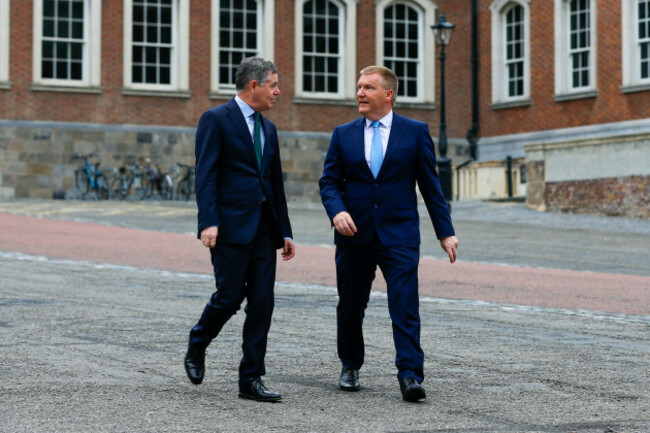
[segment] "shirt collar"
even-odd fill
[[[236,94],[235,99],[235,100],[244,116],[247,119],[252,116],[255,112],[253,108],[252,108],[237,95]]]
[[[380,119],[379,118],[380,126],[382,126],[382,124],[385,128],[390,129],[392,124],[393,117],[393,113],[392,108],[387,115]],[[365,124],[366,128],[370,128],[372,123],[372,121],[366,118],[365,120]]]

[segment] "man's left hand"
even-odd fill
[[[295,245],[292,240],[288,239],[284,239],[284,245],[283,250],[281,254],[284,261],[287,261],[291,259],[295,256]]]
[[[449,259],[452,264],[456,261],[457,255],[458,241],[456,236],[450,236],[444,238],[440,240],[441,248],[449,255]]]

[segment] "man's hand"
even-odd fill
[[[450,236],[444,238],[440,240],[441,248],[449,255],[449,259],[452,264],[456,261],[457,255],[458,241],[455,236]]]
[[[284,261],[287,261],[291,259],[295,256],[295,245],[292,240],[288,239],[284,239],[284,245],[283,250],[281,254]]]
[[[218,227],[209,227],[202,230],[200,238],[201,241],[204,246],[210,248],[216,246],[216,241],[218,234]]]
[[[344,211],[342,211],[335,215],[332,221],[334,226],[338,232],[342,235],[347,236],[352,236],[358,231],[349,213]]]

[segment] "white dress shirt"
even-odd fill
[[[381,135],[383,151],[383,155],[385,156],[393,118],[393,111],[391,110],[386,116],[379,120],[380,124],[379,131]],[[365,118],[364,139],[364,144],[365,158],[369,167],[370,167],[370,152],[374,131],[371,120]]]
[[[252,108],[237,95],[236,94],[235,100],[239,107],[246,121],[250,133],[254,142],[254,127],[255,121],[254,116],[255,110]],[[261,146],[262,154],[264,150],[265,136],[262,127],[260,128],[261,142]]]

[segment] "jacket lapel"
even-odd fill
[[[354,145],[354,156],[355,160],[362,161],[363,171],[372,178],[372,174],[366,160],[365,153],[365,131],[366,123],[365,118],[358,119],[357,124],[353,130],[353,136],[351,137],[351,141]]]

